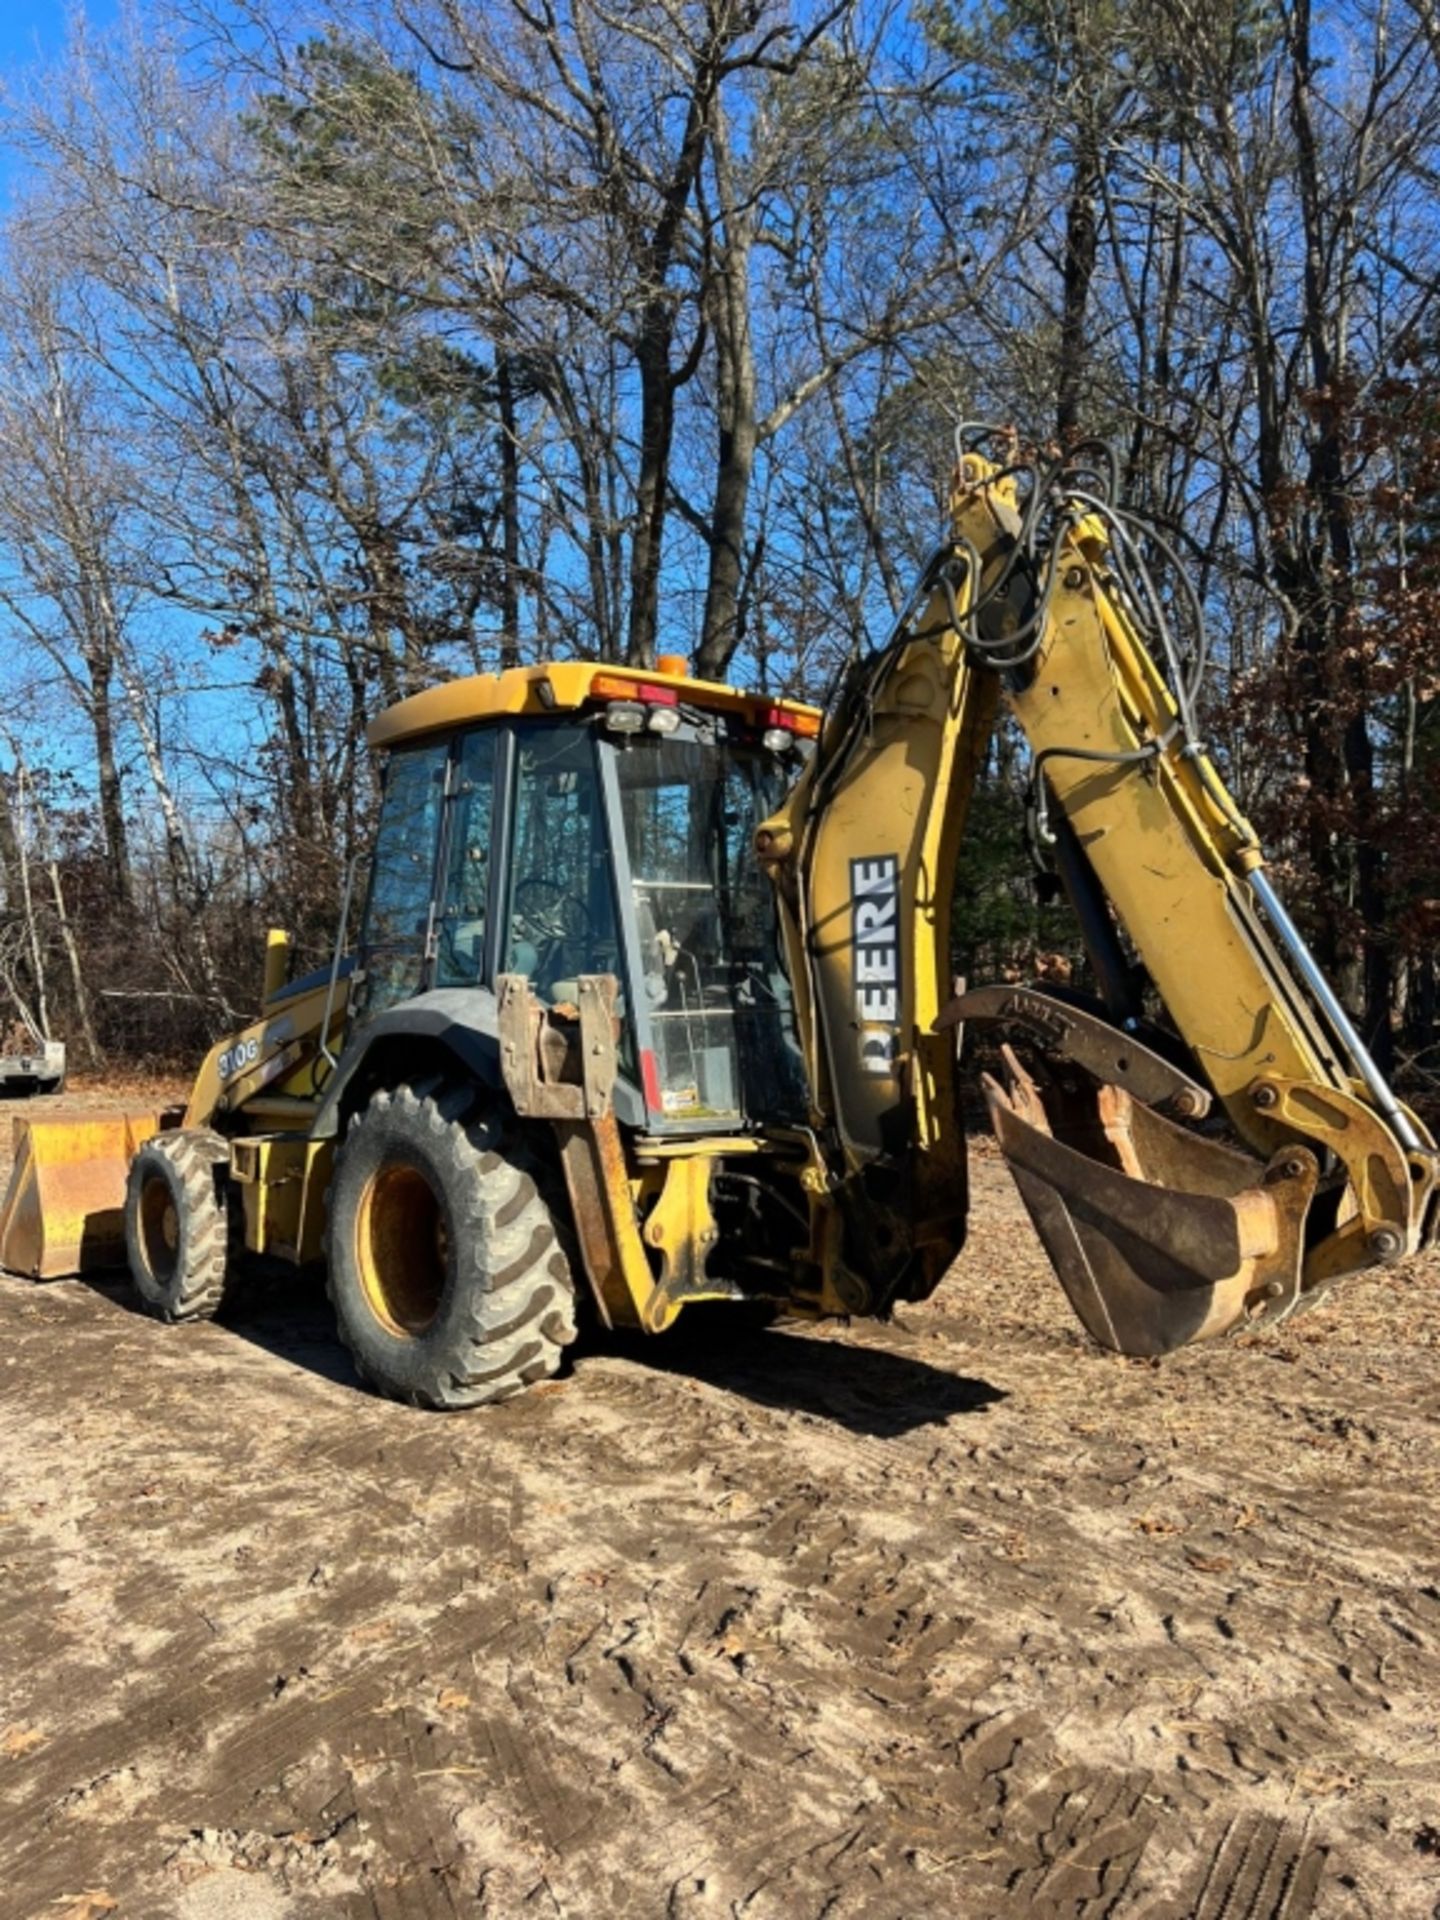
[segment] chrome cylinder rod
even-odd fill
[[[1423,1144],[1317,963],[1263,870],[1256,868],[1246,876],[1269,921],[1322,1009],[1335,1035],[1350,1056],[1355,1069],[1402,1146],[1409,1151],[1423,1151]]]

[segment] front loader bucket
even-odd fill
[[[1099,1085],[1081,1098],[1071,1088],[1052,1116],[1034,1084],[1007,1048],[1008,1090],[986,1075],[984,1085],[992,1122],[1024,1202],[1078,1318],[1098,1344],[1127,1355],[1152,1356],[1244,1326],[1284,1317],[1300,1299],[1305,1220],[1320,1170],[1313,1152],[1289,1146],[1267,1166],[1174,1124],[1114,1085]]]
[[[36,1278],[54,1278],[125,1264],[124,1205],[128,1166],[139,1146],[161,1128],[162,1116],[156,1113],[117,1113],[94,1118],[56,1118],[15,1122],[15,1160],[10,1185],[0,1212],[0,1267]]]

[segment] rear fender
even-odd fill
[[[477,1081],[498,1092],[502,1091],[496,997],[487,988],[438,989],[395,1005],[368,1022],[352,1037],[327,1085],[311,1131],[314,1138],[333,1138],[342,1131],[351,1114],[364,1106],[377,1088],[407,1083],[439,1070]]]
[[[436,989],[396,1005],[365,1024],[351,1039],[327,1085],[311,1131],[315,1138],[335,1137],[375,1090],[446,1069],[504,1095],[507,1085],[502,1071],[499,1007],[496,995],[486,987]],[[645,1117],[641,1095],[627,1081],[617,1080],[611,1094],[617,1117],[627,1125],[642,1125]]]

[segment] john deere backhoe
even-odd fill
[[[439,1408],[493,1401],[555,1371],[586,1287],[603,1323],[661,1332],[690,1301],[766,1299],[801,1314],[878,1314],[932,1292],[964,1242],[967,1196],[956,1040],[962,1026],[998,1022],[1007,1081],[984,1087],[1001,1146],[1074,1309],[1097,1342],[1146,1355],[1290,1314],[1360,1267],[1401,1258],[1437,1235],[1435,1143],[1386,1085],[1271,889],[1260,848],[1213,766],[1196,723],[1205,644],[1198,602],[1168,616],[1145,559],[1164,549],[1117,508],[1105,458],[1091,448],[1043,468],[961,447],[950,528],[889,640],[855,665],[826,712],[693,680],[671,659],[648,671],[564,662],[457,681],[413,696],[374,721],[369,741],[387,756],[384,799],[354,962],[289,982],[284,936],[273,936],[260,1017],[208,1055],[183,1113],[29,1127],[0,1225],[0,1258],[12,1269],[44,1276],[126,1257],[144,1303],[173,1322],[212,1315],[227,1298],[243,1248],[301,1265],[323,1257],[340,1330],[363,1375],[384,1393]],[[969,793],[1002,698],[1031,746],[1033,839],[1073,902],[1101,991],[1095,999],[1024,985],[951,996],[952,882]]]

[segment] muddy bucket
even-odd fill
[[[1282,1318],[1301,1300],[1306,1219],[1320,1174],[1317,1155],[1301,1145],[1287,1146],[1267,1164],[1178,1123],[1206,1117],[1210,1092],[1134,1037],[1033,987],[979,988],[953,1002],[936,1025],[949,1028],[965,1020],[1006,1023],[1027,1030],[1055,1070],[1039,1088],[1008,1046],[1001,1049],[1007,1084],[985,1075],[982,1082],[994,1130],[1023,1200],[1073,1309],[1097,1343],[1130,1356],[1154,1356],[1230,1330]]]
[[[124,1207],[128,1167],[140,1145],[160,1129],[163,1116],[152,1112],[15,1122],[15,1161],[9,1188],[0,1212],[0,1267],[36,1278],[54,1278],[125,1264]]]
[[[1094,1088],[1092,1116],[1067,1114],[1062,1138],[1034,1084],[1011,1058],[1008,1089],[986,1075],[983,1083],[993,1125],[1022,1198],[1077,1316],[1097,1343],[1124,1354],[1148,1357],[1239,1328],[1280,1318],[1292,1310],[1301,1296],[1305,1220],[1320,1172],[1317,1157],[1303,1147],[1289,1147],[1267,1165],[1183,1130],[1112,1086]]]

